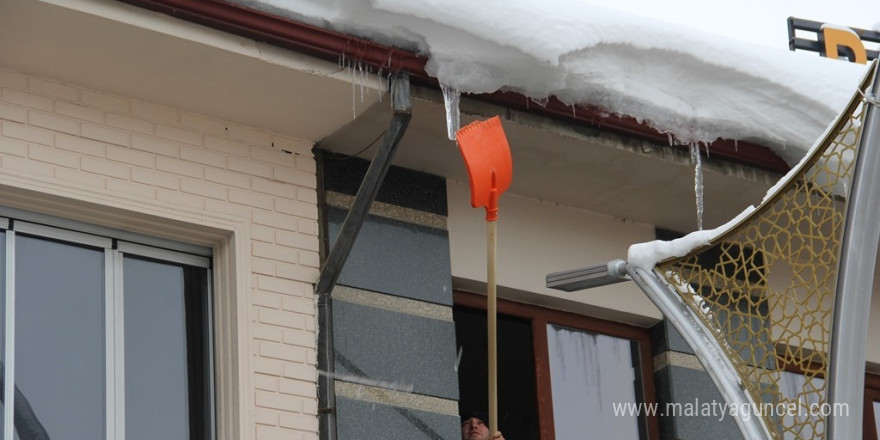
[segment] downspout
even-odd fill
[[[320,277],[315,288],[318,299],[318,374],[319,434],[321,440],[335,440],[337,436],[336,426],[335,377],[335,350],[333,340],[333,315],[331,294],[359,232],[389,168],[393,157],[411,119],[411,107],[409,73],[401,72],[395,75],[392,85],[392,105],[394,113],[382,144],[375,154],[334,243],[323,263]],[[323,172],[320,170],[319,181],[323,182]]]
[[[336,432],[335,401],[335,389],[332,375],[325,373],[334,371],[334,355],[332,309],[332,300],[329,293],[319,293],[317,303],[317,325],[318,329],[317,342],[318,400],[319,436],[320,440],[335,440],[337,436]],[[314,151],[317,164],[317,180],[319,203],[320,207],[326,206],[326,202],[324,178],[324,165],[325,161],[323,153],[315,147]],[[325,259],[328,252],[328,240],[326,233],[320,241],[320,255]],[[321,208],[319,212],[319,220],[323,231],[328,231],[325,210]]]

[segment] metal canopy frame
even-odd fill
[[[880,77],[878,62],[873,61],[874,81],[865,98],[868,107],[853,177],[853,186],[848,206],[838,274],[837,293],[835,300],[832,326],[827,401],[834,403],[848,403],[850,410],[849,416],[837,416],[833,413],[826,419],[828,424],[827,440],[845,440],[861,438],[863,417],[864,379],[869,316],[877,252],[880,239],[880,171]]]
[[[840,243],[827,364],[826,401],[832,405],[846,403],[849,414],[830,414],[825,417],[825,439],[830,440],[849,440],[861,437],[863,420],[864,376],[870,307],[880,232],[880,157],[880,91],[880,75],[876,59],[870,68],[863,87],[871,80],[872,87],[863,95],[865,117],[854,160],[851,189],[848,196]],[[685,298],[688,291],[696,298],[700,296],[684,281],[681,286],[671,286],[677,279],[666,277],[659,267],[648,269],[618,259],[606,264],[547,275],[547,287],[570,291],[624,281],[620,268],[640,287],[689,344],[727,402],[732,405],[747,405],[753,409],[757,403],[730,359],[730,347],[723,347],[717,338],[717,331],[709,327]],[[738,427],[747,440],[770,440],[778,437],[765,419],[756,415],[752,417],[734,417]],[[742,226],[750,217],[758,215],[759,209],[737,224]],[[715,246],[714,242],[702,249]]]
[[[754,408],[756,403],[741,382],[736,370],[709,328],[698,318],[675,290],[652,272],[634,265],[628,264],[625,270],[635,282],[661,311],[663,315],[681,334],[705,368],[727,403],[735,405],[739,408]],[[761,417],[734,417],[735,422],[747,440],[773,440],[770,431]]]

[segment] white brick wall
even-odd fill
[[[249,370],[243,380],[248,390],[249,414],[242,414],[249,437],[259,439],[317,439],[315,308],[312,286],[318,275],[318,240],[315,165],[308,142],[175,109],[0,69],[0,173],[32,179],[38,177],[50,184],[93,192],[135,204],[243,217],[250,239],[250,250],[236,255],[247,259],[251,274],[236,274],[250,280],[251,292],[240,292],[248,308]]]

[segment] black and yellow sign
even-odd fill
[[[848,27],[833,26],[820,22],[788,17],[789,46],[792,51],[799,49],[817,52],[823,56],[831,58],[845,58],[852,62],[864,64],[871,60],[877,59],[880,54],[877,49],[871,49],[872,44],[875,48],[880,42],[880,32]],[[815,35],[816,39],[802,38],[801,34]]]

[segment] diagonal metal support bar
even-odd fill
[[[848,205],[838,273],[837,293],[834,309],[829,365],[828,392],[827,400],[834,408],[841,404],[846,404],[847,413],[832,413],[827,416],[827,440],[845,440],[861,438],[863,417],[864,380],[868,334],[868,324],[877,250],[880,237],[880,187],[880,110],[879,105],[873,102],[880,98],[880,73],[875,60],[874,82],[866,100],[868,104],[854,173],[851,198]]]
[[[329,294],[335,285],[371,206],[383,181],[400,141],[404,134],[411,118],[411,104],[409,75],[405,72],[400,72],[394,77],[392,85],[392,106],[394,113],[382,144],[375,154],[349,211],[342,225],[337,238],[332,247],[323,266],[316,288],[318,294]]]

